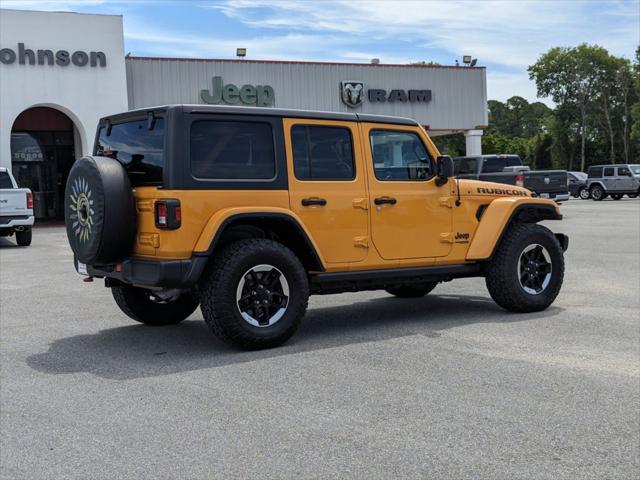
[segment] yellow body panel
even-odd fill
[[[559,211],[559,208],[554,201],[546,199],[522,197],[505,197],[494,199],[484,213],[467,252],[466,260],[481,260],[489,258],[512,214],[519,206],[526,204],[528,205],[533,204],[548,205]]]
[[[434,159],[440,154],[422,127],[410,126],[289,118],[283,120],[289,190],[170,190],[154,187],[135,187],[138,232],[133,252],[136,257],[163,259],[189,259],[194,253],[207,251],[216,234],[227,219],[234,215],[246,213],[273,213],[287,215],[296,221],[307,234],[327,272],[349,271],[466,263],[489,258],[514,210],[525,203],[557,206],[553,201],[533,198],[527,189],[485,182],[451,179],[442,186],[436,185],[435,178],[425,181],[381,181],[375,178],[369,136],[370,129],[410,131],[418,134]],[[301,181],[295,178],[290,131],[297,124],[337,126],[349,129],[353,140],[355,179],[346,181]],[[181,206],[182,225],[174,231],[155,227],[154,202],[160,199],[179,199]],[[301,204],[302,199],[314,197],[326,199],[327,205],[306,207]],[[376,206],[373,199],[382,196],[391,196],[397,199],[397,204]],[[476,214],[480,205],[488,205],[480,221],[476,220]],[[459,193],[461,201],[456,205]]]

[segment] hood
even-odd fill
[[[475,180],[461,179],[459,181],[458,179],[461,196],[478,196],[501,197],[532,197],[532,192],[526,188],[505,184]]]

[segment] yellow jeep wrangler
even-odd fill
[[[544,310],[554,301],[562,285],[567,238],[536,223],[562,218],[554,201],[536,198],[524,188],[453,178],[453,160],[440,154],[423,128],[413,120],[353,113],[332,113],[260,108],[172,105],[114,115],[100,120],[93,155],[75,162],[66,185],[65,225],[79,274],[105,279],[120,309],[134,320],[154,326],[180,323],[200,305],[205,320],[215,335],[236,346],[249,349],[272,347],[284,343],[295,331],[305,313],[309,295],[381,289],[401,298],[425,296],[440,282],[465,277],[485,277],[490,295],[501,307],[517,313]]]

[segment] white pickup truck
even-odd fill
[[[33,196],[31,190],[24,188],[18,188],[15,180],[8,168],[0,167],[0,236],[12,236],[15,232],[16,241],[19,246],[27,246],[31,244],[32,236],[32,225],[34,224],[33,201]]]

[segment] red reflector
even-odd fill
[[[115,267],[115,271],[117,272],[121,272],[122,268],[122,265],[120,264],[116,264]]]
[[[27,192],[26,195],[26,200],[28,210],[33,208],[33,196],[32,192]]]
[[[181,221],[181,208],[182,207],[178,206],[175,209],[174,220],[178,223],[182,222]]]
[[[156,223],[160,226],[167,226],[167,221],[168,211],[166,203],[158,202],[156,204]]]

